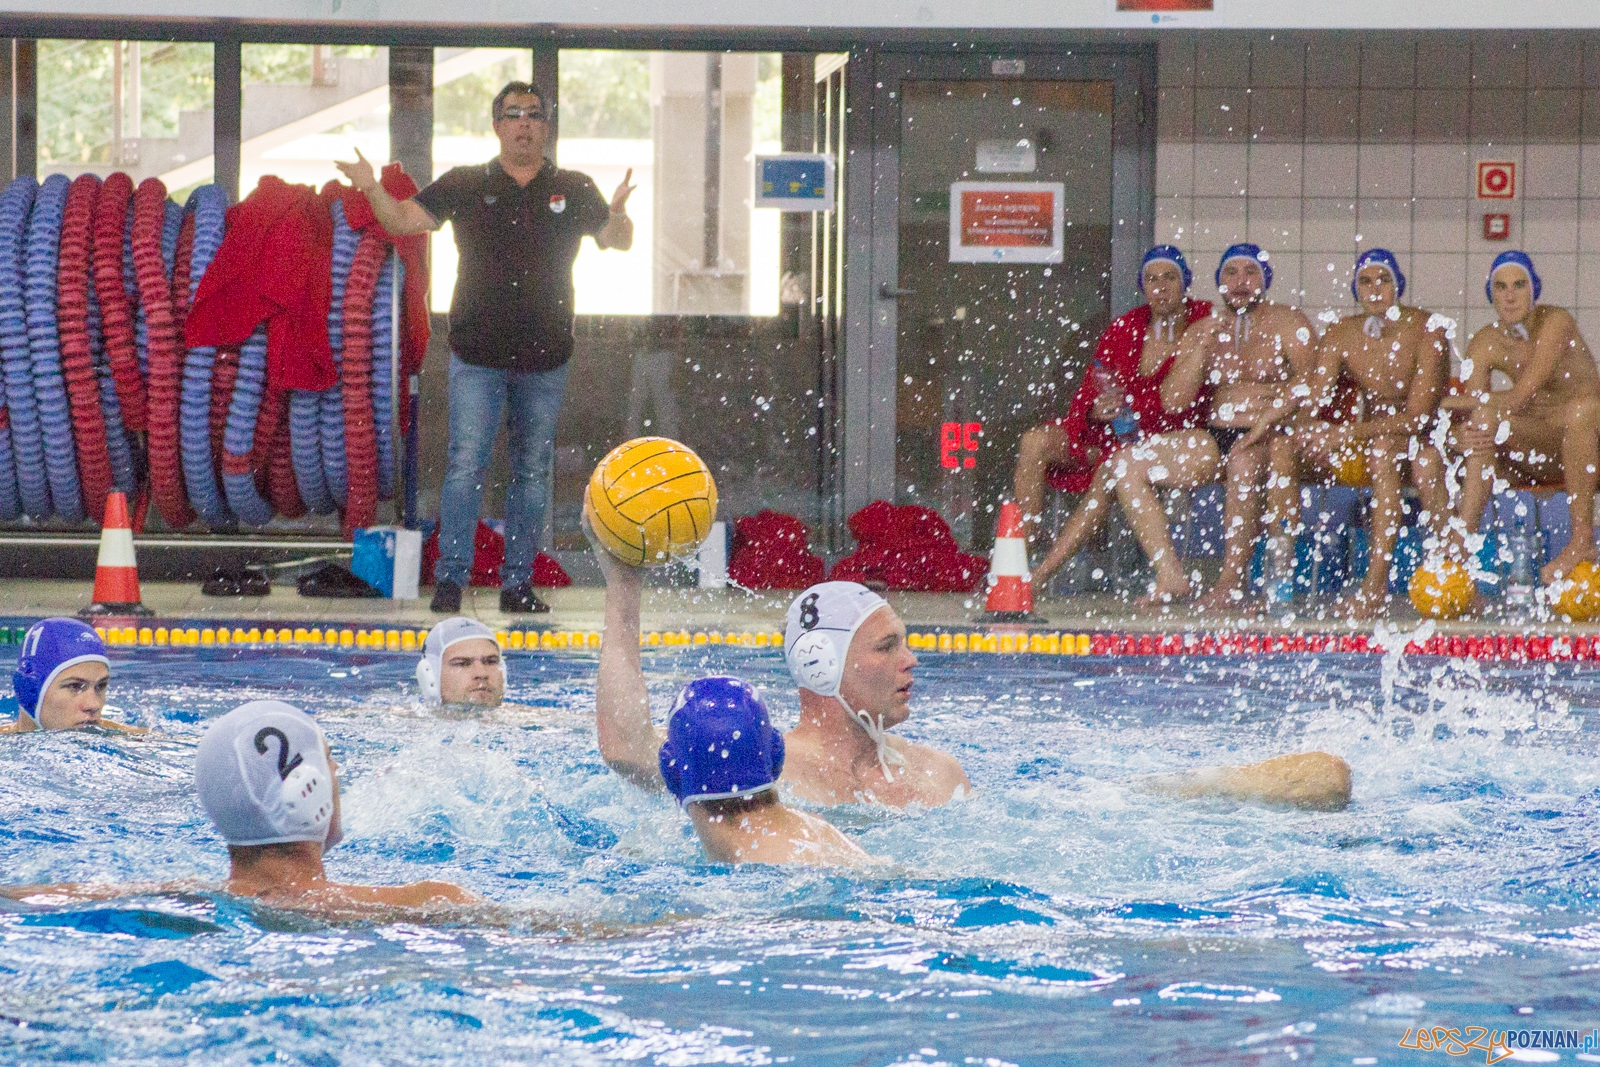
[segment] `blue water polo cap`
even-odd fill
[[[1256,261],[1262,270],[1265,290],[1270,289],[1273,276],[1268,254],[1256,244],[1246,242],[1232,245],[1221,256],[1215,274],[1215,283],[1221,288],[1221,272],[1227,263],[1235,259],[1248,259]]]
[[[1523,269],[1528,275],[1532,285],[1534,301],[1538,301],[1542,292],[1542,282],[1534,268],[1532,260],[1525,252],[1518,250],[1508,250],[1498,255],[1493,262],[1485,283],[1485,295],[1492,305],[1492,281],[1495,274],[1505,265],[1515,265]]]
[[[1406,280],[1393,253],[1384,248],[1371,248],[1360,254],[1356,260],[1355,273],[1357,274],[1367,265],[1376,263],[1382,266],[1390,272],[1395,284],[1397,301],[1404,294],[1406,287]],[[1352,296],[1357,296],[1356,283],[1353,275],[1351,285]]]
[[[1142,259],[1138,280],[1140,292],[1144,290],[1143,282],[1146,269],[1151,262],[1170,262],[1179,268],[1182,276],[1185,290],[1189,289],[1192,284],[1192,272],[1183,255],[1176,246],[1168,244],[1160,244],[1149,249]]]
[[[42,620],[27,630],[13,676],[13,684],[19,707],[29,718],[37,720],[40,699],[61,671],[83,662],[97,662],[111,668],[103,640],[93,628],[76,619],[57,617]]]
[[[739,798],[774,788],[783,768],[785,750],[783,736],[771,724],[764,702],[746,682],[736,677],[716,676],[691,681],[680,693],[668,718],[667,737],[659,752],[659,768],[669,791],[683,804],[698,801]]]

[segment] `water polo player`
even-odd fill
[[[425,639],[416,670],[417,683],[425,701],[448,706],[468,705],[489,708],[499,707],[502,703],[506,684],[505,662],[492,630],[477,620],[455,615],[436,624]]]
[[[668,717],[666,737],[657,754],[658,771],[666,787],[690,817],[706,853],[713,862],[803,863],[825,865],[856,865],[871,858],[840,831],[821,818],[786,807],[777,796],[776,786],[785,764],[785,738],[772,726],[765,704],[747,682],[733,677],[717,676],[692,681],[680,693]]]
[[[908,718],[912,669],[918,661],[906,645],[904,624],[884,599],[855,583],[834,582],[817,585],[797,598],[790,610],[786,646],[789,665],[800,688],[801,721],[785,738],[787,751],[783,779],[797,796],[815,803],[834,804],[873,801],[900,808],[915,802],[931,806],[945,803],[971,786],[958,761],[944,753],[889,736],[887,731]],[[602,643],[597,694],[597,727],[600,751],[609,766],[642,787],[659,791],[665,787],[657,764],[662,735],[652,723],[638,646],[643,574],[596,545],[595,554],[606,580],[606,640]]]
[[[211,724],[199,743],[195,766],[196,786],[202,806],[228,847],[231,865],[226,892],[329,914],[366,913],[394,908],[427,908],[480,902],[476,895],[451,883],[432,881],[385,887],[341,884],[328,881],[323,866],[324,853],[342,839],[339,787],[335,764],[322,731],[305,711],[281,701],[259,700],[241,705]]]
[[[400,886],[371,886],[334,883],[325,876],[323,854],[342,839],[337,766],[321,730],[306,712],[282,701],[258,700],[239,706],[209,725],[198,746],[194,770],[199,801],[228,847],[231,870],[223,891],[330,918],[425,920],[457,914],[454,906],[482,903],[478,895],[448,882],[423,881]],[[95,899],[163,892],[193,892],[204,887],[190,881],[164,884],[66,884],[0,888],[0,895],[37,903],[53,903],[52,898]]]
[[[24,733],[39,730],[67,730],[98,727],[130,733],[147,733],[145,729],[121,724],[103,717],[110,679],[110,663],[104,641],[93,628],[74,618],[47,618],[33,625],[25,634],[12,678],[19,713],[13,722],[0,725],[0,733]]]

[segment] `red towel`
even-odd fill
[[[325,390],[337,382],[327,330],[331,296],[332,221],[327,207],[310,186],[291,185],[274,176],[264,176],[248,198],[228,210],[224,240],[199,287],[185,325],[184,339],[189,347],[241,345],[261,322],[268,323],[267,384],[273,389]]]
[[[1115,377],[1127,394],[1144,433],[1159,433],[1204,424],[1209,416],[1209,389],[1204,389],[1195,404],[1181,412],[1168,413],[1160,401],[1159,388],[1172,366],[1172,356],[1150,376],[1139,375],[1139,364],[1152,315],[1149,305],[1141,305],[1112,321],[1098,340],[1095,356]],[[1088,462],[1090,448],[1100,448],[1104,459],[1114,449],[1116,438],[1108,423],[1095,422],[1088,418],[1100,390],[1094,376],[1087,369],[1065,415],[1057,421],[1069,438],[1073,460],[1068,466],[1052,471],[1054,485],[1071,492],[1087,491],[1095,465]],[[1187,301],[1187,322],[1191,324],[1210,314],[1211,303],[1192,299]]]
[[[828,578],[876,584],[895,590],[950,592],[970,592],[976,589],[989,568],[984,558],[962,553],[943,518],[934,510],[910,505],[897,507],[884,501],[874,501],[851,516],[847,524],[859,543],[855,552],[836,563]]]
[[[481,587],[497,587],[501,585],[499,574],[504,561],[505,549],[504,536],[486,523],[480,520],[475,530],[474,555],[469,585]],[[536,555],[530,580],[534,586],[542,588],[557,588],[571,586],[571,580],[558,561],[541,551]],[[420,585],[434,584],[436,563],[440,555],[437,528],[424,545],[421,567]]]
[[[379,224],[366,196],[350,186],[331,181],[323,190],[324,199],[342,199],[348,224],[357,231],[372,230],[397,249],[404,268],[401,321],[401,366],[403,376],[415,373],[421,368],[430,336],[430,323],[427,297],[429,284],[428,233],[394,238]],[[416,194],[418,187],[397,162],[384,167],[379,180],[386,191],[397,200],[405,200]]]
[[[825,568],[824,561],[809,551],[810,531],[796,516],[764,510],[758,514],[738,519],[735,525],[733,548],[728,570],[730,580],[741,587],[752,589],[802,589],[822,581]]]

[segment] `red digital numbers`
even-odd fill
[[[970,469],[976,467],[976,456],[982,435],[982,424],[978,422],[946,422],[941,425],[941,466],[947,469]]]

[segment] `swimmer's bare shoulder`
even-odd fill
[[[341,884],[336,883],[329,886],[329,891],[351,902],[410,908],[444,905],[475,905],[484,903],[484,898],[458,885],[441,881],[426,880],[400,886],[372,886]]]
[[[955,757],[944,751],[895,738],[907,759],[907,770],[904,776],[920,795],[918,801],[928,805],[941,805],[955,799],[961,799],[971,792],[973,787],[964,769]]]
[[[1187,799],[1222,798],[1270,807],[1323,811],[1343,811],[1350,802],[1352,785],[1351,770],[1346,760],[1325,752],[1289,754],[1246,765],[1213,767],[1190,772],[1146,777],[1140,780],[1139,786],[1149,792]]]

